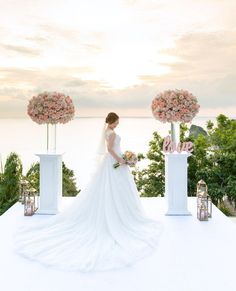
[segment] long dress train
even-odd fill
[[[18,229],[14,236],[14,249],[18,254],[27,258],[58,269],[73,271],[79,270],[84,272],[92,270],[101,271],[119,268],[130,265],[151,253],[157,246],[162,228],[162,225],[157,221],[147,218],[143,209],[133,177],[128,166],[123,165],[114,170],[113,165],[116,161],[110,153],[106,153],[96,170],[93,174],[86,188],[75,198],[75,202],[64,211],[42,222],[36,222],[32,225],[24,226]],[[120,147],[120,136],[116,134],[114,145],[115,152],[120,156],[122,155]]]

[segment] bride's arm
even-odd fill
[[[118,162],[122,164],[126,164],[125,163],[124,159],[118,156],[113,149],[114,142],[115,138],[115,133],[111,133],[113,134],[110,134],[108,139],[107,142],[107,149],[108,151],[117,161]]]

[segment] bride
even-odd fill
[[[15,241],[14,246],[16,252],[22,256],[55,268],[71,271],[90,271],[92,270],[101,271],[123,267],[132,264],[151,253],[157,246],[162,228],[159,222],[147,218],[144,212],[133,177],[128,167],[122,157],[122,152],[120,146],[120,136],[116,134],[114,130],[119,123],[119,117],[115,112],[110,112],[106,118],[106,126],[104,127],[102,145],[106,145],[102,157],[87,186],[75,199],[72,205],[62,212],[42,222],[22,227],[18,229],[14,236]],[[113,164],[117,162],[121,163],[119,167],[114,169]]]

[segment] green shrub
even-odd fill
[[[191,156],[188,159],[188,196],[196,196],[196,188],[197,182],[201,179],[205,180],[208,186],[208,191],[214,204],[217,205],[222,202],[224,195],[236,204],[236,120],[231,119],[221,114],[216,118],[216,126],[210,121],[207,122],[207,130],[206,134],[199,133],[194,135],[186,136],[188,129],[186,125],[181,125],[181,132],[180,137],[181,141],[192,141],[194,144],[194,149]],[[164,192],[164,157],[162,150],[163,138],[157,132],[153,132],[153,138],[149,144],[149,150],[146,155],[141,154],[142,157],[148,159],[149,165],[145,168],[141,170],[138,168],[133,172],[137,186],[141,196],[162,196]]]
[[[0,173],[0,216],[6,211],[14,204],[19,200],[20,190],[20,182],[22,178],[26,178],[26,179],[30,184],[30,186],[34,188],[39,192],[39,163],[34,163],[27,172],[26,177],[23,177],[22,172],[22,163],[19,157],[16,153],[11,153],[7,158],[4,169],[4,173]],[[77,189],[74,174],[74,172],[65,166],[64,162],[62,162],[63,182],[63,196],[75,196],[81,191]]]
[[[218,207],[226,216],[232,216],[232,213],[230,209],[225,205],[223,204],[225,203],[220,203]]]
[[[21,161],[19,157],[16,153],[13,152],[7,157],[4,169],[4,173],[2,175],[1,173],[0,186],[0,215],[6,211],[9,208],[17,201],[18,201],[20,192],[20,181],[22,174],[22,165]]]
[[[81,191],[77,189],[74,174],[73,170],[68,169],[65,164],[66,163],[62,162],[63,186],[63,196],[75,196]],[[33,164],[32,165],[26,175],[26,177],[32,187],[33,187],[39,192],[40,167],[38,162]]]

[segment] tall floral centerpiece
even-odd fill
[[[62,93],[56,92],[44,92],[32,97],[29,101],[28,105],[27,112],[33,121],[39,124],[47,124],[47,151],[51,151],[56,152],[56,125],[59,123],[65,124],[66,123],[73,119],[75,113],[75,109],[71,98]]]
[[[199,111],[200,106],[196,97],[191,93],[186,90],[182,90],[175,89],[177,90],[167,90],[160,93],[153,99],[151,106],[152,112],[154,117],[158,120],[162,122],[171,122],[171,135],[172,141],[176,143],[176,146],[179,142],[180,136],[180,132],[179,128],[181,123],[191,122],[191,121]]]

